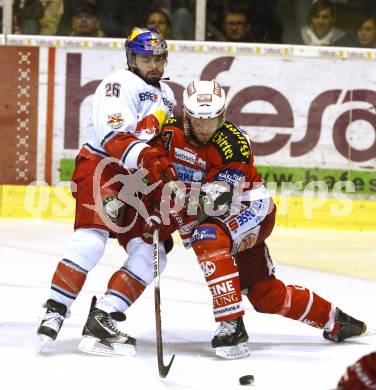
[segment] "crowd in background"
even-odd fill
[[[206,21],[206,41],[279,43],[313,45],[344,46],[376,48],[376,0],[207,0]],[[19,0],[14,0],[13,5],[13,33],[70,36],[103,37],[126,37],[133,26],[148,27],[155,25],[167,39],[184,40],[195,40],[195,0]],[[4,1],[0,0],[0,13]]]

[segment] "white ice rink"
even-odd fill
[[[48,297],[51,276],[63,252],[63,247],[71,232],[71,223],[35,221],[0,220],[0,390],[20,389],[57,390],[81,389],[100,390],[174,389],[230,390],[243,388],[238,383],[239,376],[253,374],[256,382],[249,388],[273,390],[285,389],[324,390],[333,389],[347,366],[366,353],[376,350],[376,337],[374,332],[339,345],[333,344],[322,338],[322,331],[281,317],[256,313],[247,301],[245,322],[250,338],[251,357],[242,360],[225,361],[215,357],[210,341],[216,328],[212,315],[210,295],[192,252],[177,245],[169,256],[169,263],[161,279],[162,305],[162,320],[166,363],[175,352],[176,358],[166,379],[159,379],[156,354],[153,286],[149,287],[143,295],[128,311],[124,329],[138,340],[137,355],[133,357],[101,357],[85,355],[77,350],[82,328],[87,316],[91,298],[95,294],[99,296],[105,291],[108,278],[123,262],[124,254],[113,239],[108,246],[104,258],[89,275],[83,291],[72,307],[72,315],[65,323],[57,341],[46,349],[43,355],[34,355],[35,332],[43,311],[41,305]],[[376,282],[369,281],[299,268],[277,265],[277,277],[287,282],[307,286],[354,316],[367,322],[370,328],[376,328]]]

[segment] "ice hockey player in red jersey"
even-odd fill
[[[47,310],[37,331],[44,344],[56,338],[64,321],[69,315],[71,306],[83,287],[88,272],[96,265],[103,254],[107,240],[116,227],[121,203],[117,196],[124,183],[118,182],[117,177],[127,177],[141,167],[145,168],[148,172],[147,178],[150,184],[159,182],[162,173],[171,168],[169,162],[158,149],[149,146],[147,142],[158,134],[165,119],[171,116],[175,101],[172,91],[168,85],[161,80],[167,59],[167,44],[162,35],[154,28],[144,29],[135,27],[125,42],[128,69],[120,69],[104,79],[97,88],[93,98],[91,115],[83,145],[76,159],[76,164],[72,180],[77,189],[73,194],[76,200],[75,230],[65,249],[64,257],[58,264],[52,279],[50,296],[46,303]],[[118,330],[115,320],[125,319],[118,313],[112,313],[107,306],[93,300],[88,320],[83,331],[85,342],[101,344],[97,347],[103,352],[108,345],[113,343],[121,349],[134,353],[135,339]],[[143,275],[135,275],[134,264],[141,263],[139,269],[143,270],[142,262],[152,262],[152,246],[144,244],[141,238],[135,238],[127,249],[128,257],[128,267],[125,274],[143,284]],[[160,255],[163,263],[166,257],[162,242]],[[91,347],[84,343],[82,349]]]
[[[340,342],[350,337],[362,335],[366,329],[366,324],[346,314],[333,304],[309,289],[298,285],[287,285],[275,276],[275,268],[265,241],[274,228],[276,208],[255,167],[251,146],[247,133],[234,124],[225,120],[225,93],[217,81],[192,81],[183,93],[184,115],[180,118],[171,118],[165,122],[161,136],[152,141],[154,145],[164,149],[167,157],[171,160],[179,178],[188,188],[199,188],[199,196],[192,195],[192,191],[187,191],[186,197],[190,197],[183,210],[169,210],[169,223],[163,223],[163,212],[157,211],[144,225],[145,236],[147,241],[155,228],[159,228],[161,240],[177,228],[186,246],[192,245],[212,296],[214,316],[219,325],[212,342],[218,356],[229,359],[242,358],[249,354],[247,343],[248,337],[243,321],[242,293],[258,312],[281,315],[324,330],[323,335],[325,339]],[[198,203],[198,214],[191,208]]]

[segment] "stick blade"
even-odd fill
[[[159,374],[161,378],[165,378],[168,374],[175,357],[175,354],[174,354],[171,359],[169,364],[166,367],[163,363],[163,361],[159,362]]]

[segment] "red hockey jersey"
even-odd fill
[[[160,135],[148,144],[163,148],[176,170],[179,181],[183,182],[188,190],[193,183],[202,184],[202,189],[206,192],[209,184],[215,182],[226,182],[228,187],[232,188],[243,179],[246,184],[245,188],[249,190],[262,186],[262,180],[254,165],[254,159],[248,135],[245,131],[228,121],[215,133],[211,141],[207,144],[202,144],[191,136],[187,123],[184,123],[182,117],[169,118],[164,124]],[[189,240],[190,232],[196,225],[193,218],[188,218],[183,228],[179,230],[185,245],[189,247]]]

